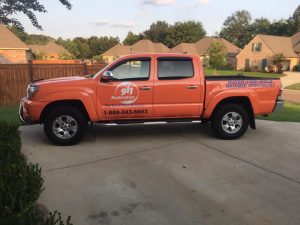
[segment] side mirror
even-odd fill
[[[105,71],[101,79],[101,81],[106,82],[114,80],[113,79],[113,73],[110,71]]]

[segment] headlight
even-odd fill
[[[29,84],[27,88],[27,98],[31,99],[38,91],[39,90],[39,86],[35,84]]]

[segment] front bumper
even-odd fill
[[[24,97],[24,98],[21,99],[19,107],[19,117],[21,122],[25,124],[30,124],[39,123],[41,114],[43,110],[48,103],[49,102],[42,102],[32,101]]]
[[[282,111],[282,109],[284,105],[284,101],[280,99],[277,99],[273,112],[274,113],[276,113]]]

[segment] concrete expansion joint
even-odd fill
[[[72,165],[61,167],[45,170],[42,171],[45,173],[47,173],[55,171],[67,169],[76,167],[88,165],[99,162],[113,160],[123,158],[129,156],[147,152],[152,151],[157,151],[161,149],[162,148],[171,147],[169,146],[174,146],[188,142],[186,141],[181,141],[172,144],[168,144],[150,148],[148,148],[141,150],[124,154],[114,156],[110,157],[107,157],[99,159],[86,162],[79,163]]]

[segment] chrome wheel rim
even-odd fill
[[[61,139],[69,139],[73,137],[77,132],[78,130],[78,126],[77,122],[72,116],[66,115],[62,115],[58,117],[53,121],[52,128],[54,135]]]
[[[239,113],[235,112],[229,112],[223,116],[222,121],[221,120],[223,130],[227,133],[232,134],[236,133],[241,129],[243,122],[242,116]]]

